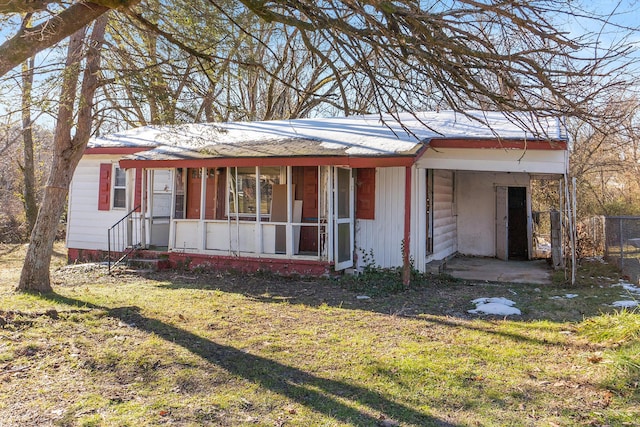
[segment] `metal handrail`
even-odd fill
[[[108,237],[107,241],[108,245],[108,272],[110,275],[112,268],[120,263],[133,251],[141,247],[142,237],[142,217],[134,218],[133,214],[137,212],[142,207],[138,205],[129,212],[107,230]],[[112,263],[112,253],[119,253],[120,257]],[[112,249],[112,238],[114,247]]]

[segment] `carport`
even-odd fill
[[[457,256],[447,261],[443,272],[450,275],[455,278],[474,281],[501,282],[544,285],[551,284],[551,276],[552,270],[551,266],[547,260],[535,260],[519,261],[513,260],[505,261],[494,258],[484,257],[475,257]]]

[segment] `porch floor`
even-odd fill
[[[545,285],[551,283],[551,276],[552,270],[546,260],[516,261],[517,260],[505,261],[494,258],[456,256],[446,262],[444,273],[460,279],[497,282],[525,283]]]

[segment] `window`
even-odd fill
[[[116,166],[115,166],[114,170],[113,193],[113,208],[115,209],[126,208],[126,171]]]
[[[280,167],[263,167],[259,168],[251,167],[230,168],[229,213],[245,216],[256,216],[259,202],[261,215],[270,214],[273,186],[280,183]],[[258,183],[256,177],[259,172],[259,197],[257,187]]]
[[[116,164],[106,163],[100,165],[99,179],[98,210],[122,209],[126,208],[126,170],[119,168]]]
[[[181,168],[176,169],[175,190],[174,219],[184,219],[185,215],[185,170],[187,169]]]
[[[251,167],[241,167],[239,168],[231,168],[231,186],[229,196],[229,212],[240,214],[256,214],[256,185],[255,168]]]
[[[273,186],[279,184],[280,184],[280,167],[259,167],[260,179],[260,193],[261,197],[260,208],[261,214],[270,214],[271,210],[272,196]]]

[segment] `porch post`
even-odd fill
[[[136,169],[136,176],[139,172],[141,175],[141,195],[140,206],[141,204],[140,213],[141,222],[140,231],[140,246],[146,249],[147,247],[146,237],[147,229],[146,225],[147,199],[147,195],[148,193],[147,188],[148,180],[147,178],[148,170],[144,168]]]
[[[198,241],[198,250],[203,251],[207,247],[206,240],[207,233],[206,232],[206,225],[205,221],[206,215],[206,186],[208,177],[207,176],[208,168],[202,167],[200,169],[201,178],[200,199],[200,216],[199,220],[200,230],[200,235]]]
[[[405,197],[404,220],[404,235],[402,244],[403,260],[403,283],[405,287],[409,287],[411,274],[410,255],[410,244],[411,222],[411,196],[412,166],[406,166],[405,173]]]
[[[287,205],[287,214],[286,235],[286,255],[288,258],[292,257],[294,253],[293,234],[293,228],[292,224],[293,220],[293,211],[294,197],[292,183],[292,166],[286,166],[287,182],[287,197],[286,201]]]

